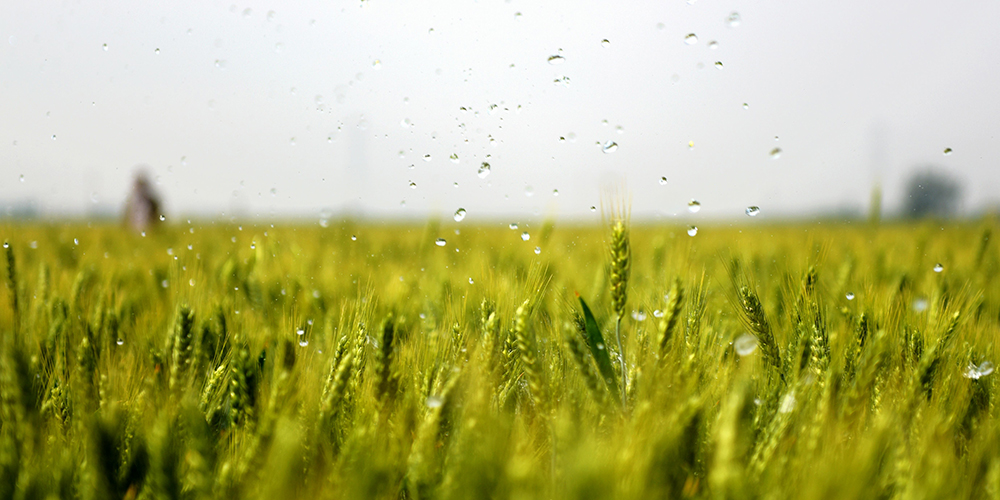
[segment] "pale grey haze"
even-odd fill
[[[168,216],[320,217],[321,212],[383,217],[448,216],[462,206],[469,222],[510,215],[599,218],[602,187],[624,183],[631,194],[633,215],[657,219],[742,218],[746,206],[760,206],[759,220],[840,210],[866,212],[874,183],[882,184],[886,211],[899,209],[907,176],[918,165],[936,165],[965,184],[964,213],[988,209],[998,202],[1000,105],[1000,1],[917,2],[763,2],[744,0],[601,2],[458,1],[144,2],[5,2],[0,3],[0,209],[33,204],[49,214],[85,214],[120,210],[137,164],[144,164],[163,195]],[[697,215],[687,212],[691,198],[702,203]],[[492,167],[484,178],[479,171],[484,161]]]

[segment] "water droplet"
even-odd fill
[[[3,246],[3,248],[7,249],[8,247],[9,249],[9,243],[6,241],[4,241]]]
[[[426,403],[427,408],[438,408],[442,406],[444,401],[441,397],[432,395],[427,398]]]
[[[746,356],[752,353],[756,350],[758,343],[757,337],[748,333],[744,333],[736,338],[733,343],[734,349],[739,356]]]
[[[157,48],[154,50],[154,54],[158,55],[159,53],[160,55],[160,50],[161,49]]]
[[[769,154],[771,158],[776,160],[776,159],[780,158],[782,152],[781,148],[776,147],[771,150]]]
[[[55,134],[54,133],[51,137],[52,140],[56,140],[57,138]]]
[[[521,239],[524,241],[528,241],[530,239],[530,235],[527,231],[523,231],[521,235]]]
[[[611,43],[610,42],[608,39],[603,39],[601,42],[601,46],[605,48],[609,47]]]
[[[688,204],[688,211],[692,213],[696,213],[700,211],[701,207],[700,202],[694,199],[692,199]]]
[[[429,162],[432,160],[432,156],[430,154],[426,154],[422,157],[425,162]]]
[[[445,239],[443,238],[438,238],[435,242],[436,245],[440,247],[442,247],[446,245],[447,243]]]
[[[124,344],[124,340],[123,339],[119,337],[120,338],[117,338],[116,343],[119,347],[120,346]]]
[[[950,147],[949,148],[945,148],[942,153],[946,156],[951,155],[953,151],[952,150]]]
[[[597,210],[596,206],[591,206],[590,209],[591,212],[596,212]]]
[[[693,33],[688,33],[684,38],[684,40],[685,44],[689,45],[693,45],[697,43],[698,39],[697,35]]]
[[[713,64],[716,68],[721,70],[724,67],[722,62],[721,61],[717,61]]]
[[[304,347],[308,346],[308,340],[307,340],[303,338],[298,343],[300,347]]]
[[[378,70],[381,68],[381,61],[378,59],[377,59],[373,61],[372,65],[373,69]]]
[[[558,189],[554,189],[553,192],[553,196],[557,197],[559,196],[559,192]]]
[[[548,60],[549,64],[553,65],[557,65],[561,64],[565,62],[565,58],[561,55],[556,54],[558,55],[553,55],[548,57]]]
[[[408,184],[411,189],[415,189],[417,188],[417,184],[415,182],[411,181],[410,180],[409,184]]]
[[[760,212],[760,208],[757,206],[750,206],[746,208],[745,212],[747,216],[753,217],[757,216]]]
[[[718,42],[713,40],[709,42],[708,43],[707,45],[709,49],[713,49],[714,50],[718,48]]]
[[[510,223],[509,225],[509,229],[514,230],[518,229],[518,223]]]
[[[934,272],[939,273],[943,271],[944,269],[943,265],[940,263],[939,263],[935,265],[933,269]]]
[[[299,336],[300,336],[304,335],[305,331],[305,330],[300,328],[296,330],[296,334]]]
[[[928,307],[928,302],[926,298],[918,298],[913,301],[912,306],[914,312],[919,313],[924,312]]]
[[[25,178],[23,174],[19,176],[19,180],[22,184],[25,180]]]
[[[356,235],[352,235],[351,238],[352,241],[357,241],[357,237]]]
[[[465,218],[466,214],[466,210],[464,208],[460,208],[454,213],[454,217],[453,217],[456,222],[460,222],[461,221]]]
[[[603,145],[602,150],[605,154],[614,153],[618,148],[618,143],[609,140]]]
[[[458,164],[460,160],[459,159],[458,155],[456,153],[452,153],[449,158],[453,163]]]
[[[741,22],[741,15],[737,12],[733,12],[727,17],[727,22],[729,26],[734,28],[739,26]]]
[[[485,178],[490,174],[491,168],[490,164],[484,161],[479,168],[477,174],[479,178]]]
[[[106,53],[109,49],[108,44],[106,43],[104,44],[103,45],[103,49]]]
[[[659,183],[661,185],[666,185],[667,183],[667,178],[664,176],[660,178]]]
[[[694,147],[694,143],[693,141],[689,141],[688,145],[689,149],[692,149],[692,151]]]
[[[541,248],[536,246],[534,250],[534,253],[537,255],[541,253]]]
[[[747,110],[749,107],[748,103],[744,102],[742,105],[743,109]]]
[[[845,296],[848,301],[852,300],[855,298],[855,294],[852,292],[847,292]]]
[[[978,367],[971,361],[963,374],[966,378],[977,379],[990,374],[994,371],[994,366],[992,362],[988,361],[984,361]]]
[[[695,226],[690,226],[687,231],[687,234],[692,237],[696,235],[699,229]]]
[[[532,197],[534,193],[533,188],[532,186],[525,186],[525,196],[528,197]]]
[[[632,310],[631,315],[632,319],[638,321],[644,321],[648,318],[645,312],[641,310]]]
[[[795,409],[796,404],[796,400],[794,392],[789,392],[782,400],[778,411],[781,413],[789,413]]]
[[[160,222],[161,221],[165,221],[165,215],[162,215],[162,213],[159,217]]]
[[[252,10],[251,8],[247,8],[242,11],[242,16],[245,18],[249,18],[252,14]]]

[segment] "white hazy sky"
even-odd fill
[[[120,208],[137,164],[145,164],[158,183],[169,214],[318,217],[323,209],[395,217],[447,215],[464,206],[470,220],[513,214],[589,218],[603,187],[623,179],[631,193],[633,215],[664,218],[741,217],[747,205],[761,206],[761,217],[801,215],[837,208],[866,209],[873,182],[881,181],[887,210],[899,208],[907,175],[918,165],[935,164],[964,183],[966,213],[998,204],[1000,188],[1000,93],[1000,1],[767,2],[736,0],[593,2],[353,0],[309,2],[0,2],[0,208],[32,201],[45,212],[79,213]],[[699,199],[704,209],[694,217],[686,212],[688,200]],[[491,165],[489,176],[476,175],[483,161]],[[608,140],[619,145],[613,153],[601,152]]]

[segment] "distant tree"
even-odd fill
[[[132,189],[126,201],[125,220],[127,225],[136,231],[144,231],[158,224],[161,216],[161,201],[152,184],[144,171],[140,170],[135,173]]]
[[[904,209],[903,216],[908,218],[937,217],[949,217],[955,215],[958,211],[962,191],[962,187],[957,180],[932,168],[926,168],[912,174],[906,186],[906,193],[903,205]]]

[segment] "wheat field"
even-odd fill
[[[869,224],[824,222],[703,226],[692,238],[682,226],[649,225],[614,217],[605,225],[563,225],[549,220],[520,226],[439,222],[405,225],[339,221],[324,227],[301,224],[176,222],[136,235],[112,223],[29,223],[0,225],[5,286],[0,287],[0,499],[420,498],[1000,498],[1000,440],[993,371],[1000,320],[1000,249],[992,239],[996,220]]]

